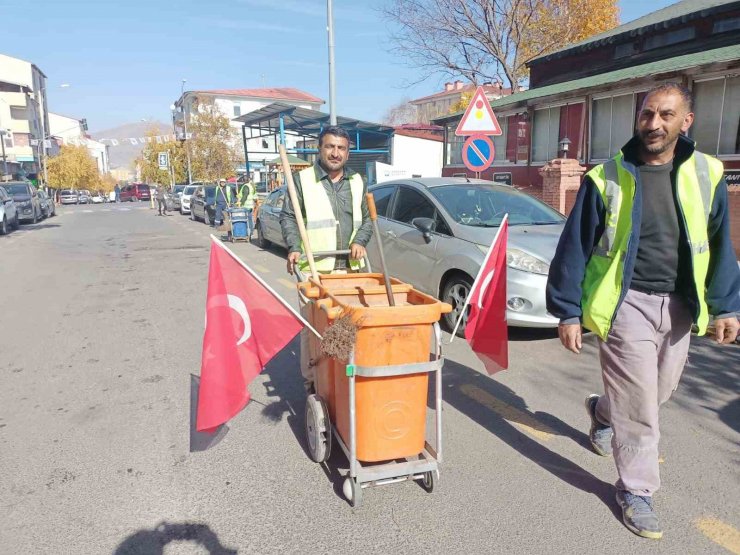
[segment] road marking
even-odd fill
[[[706,537],[736,555],[740,554],[740,532],[732,526],[718,519],[711,517],[702,517],[695,520],[694,524]]]
[[[88,213],[93,213],[93,210],[84,210],[81,212]]]
[[[262,273],[268,273],[271,271],[270,270],[263,266],[258,264],[252,264],[252,268],[253,268],[259,272]]]
[[[278,282],[282,285],[290,289],[295,289],[296,284],[293,282],[285,278],[278,278]]]
[[[491,410],[524,432],[542,441],[549,441],[556,435],[554,431],[540,422],[531,415],[516,408],[504,402],[483,390],[475,386],[468,384],[463,384],[460,389],[463,394]]]
[[[124,211],[129,211],[132,209],[128,208],[121,208],[117,210]]]

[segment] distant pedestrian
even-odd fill
[[[116,204],[120,202],[120,187],[117,183],[114,188],[115,200]]]
[[[166,195],[166,190],[163,185],[159,185],[156,190],[156,197],[158,205],[158,216],[167,216]]]
[[[582,325],[599,336],[599,351],[605,395],[588,395],[585,403],[591,423],[590,439],[596,454],[614,457],[619,477],[616,494],[626,527],[641,537],[658,539],[663,533],[652,502],[659,485],[659,409],[677,387],[687,358],[692,323],[703,336],[706,332],[710,315],[715,315],[716,343],[734,343],[740,326],[735,313],[740,311],[740,274],[731,241],[727,186],[721,161],[696,150],[694,142],[685,136],[694,120],[691,91],[676,83],[667,83],[648,91],[638,115],[636,134],[613,159],[587,172],[551,263],[546,293],[548,310],[560,320],[559,335],[564,348],[580,353]]]
[[[223,225],[223,213],[226,208],[232,204],[232,192],[231,188],[227,183],[225,179],[222,179],[218,181],[215,193],[215,216],[214,221],[211,225],[213,227]]]
[[[237,191],[237,204],[245,209],[247,216],[247,239],[251,242],[254,224],[253,221],[253,212],[255,207],[256,195],[256,189],[249,179],[241,185]]]

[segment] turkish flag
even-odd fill
[[[197,431],[212,431],[234,416],[248,403],[250,396],[247,387],[270,360],[288,344],[303,327],[302,323],[261,280],[218,241],[214,240],[211,248],[206,309],[206,325],[203,342],[196,425]]]
[[[508,333],[506,317],[506,249],[508,234],[508,217],[502,223],[484,262],[483,267],[471,291],[469,298],[470,311],[465,329],[465,336],[474,351],[484,364],[489,375],[508,368]]]

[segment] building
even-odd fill
[[[443,90],[434,94],[410,101],[410,104],[416,107],[417,111],[417,121],[427,123],[436,118],[443,117],[450,113],[451,109],[462,100],[464,95],[471,95],[476,90],[477,86],[473,84],[466,84],[458,80],[452,83],[445,83]],[[495,100],[507,95],[511,94],[511,89],[502,87],[499,83],[493,84],[487,83],[483,85],[487,98],[491,101]]]
[[[420,124],[405,124],[395,127],[391,145],[391,164],[396,168],[408,171],[408,177],[416,176],[421,177],[441,177],[444,134],[444,129],[440,126]]]
[[[185,126],[182,118],[185,113],[187,125],[193,117],[197,117],[195,106],[197,102],[212,102],[230,120],[235,132],[235,146],[243,147],[242,142],[246,140],[246,148],[255,160],[273,157],[277,145],[263,138],[247,139],[242,138],[242,126],[234,119],[277,102],[308,110],[318,110],[325,102],[320,98],[295,88],[261,88],[259,89],[229,89],[185,91],[174,104],[173,123],[178,136],[184,136]],[[292,136],[286,140],[290,148],[295,147],[300,138]],[[247,171],[244,166],[239,171]]]
[[[110,167],[108,151],[109,146],[92,139],[87,135],[83,120],[74,118],[51,112],[49,112],[49,122],[50,136],[54,139],[56,144],[60,146],[64,144],[81,145],[86,147],[91,155],[95,160],[100,174],[103,175],[110,172]]]
[[[0,126],[5,156],[4,164],[0,166],[0,174],[7,166],[7,173],[16,177],[27,177],[35,180],[42,171],[45,159],[52,147],[48,134],[49,125],[46,96],[46,76],[35,64],[16,58],[0,54]],[[1,159],[3,149],[0,150]]]
[[[740,1],[685,0],[584,41],[529,62],[531,89],[494,100],[492,105],[504,133],[494,139],[495,154],[493,166],[481,174],[482,178],[507,180],[530,193],[541,196],[542,179],[538,171],[548,161],[561,155],[559,145],[565,138],[570,141],[568,154],[589,168],[612,157],[633,134],[636,117],[647,90],[661,82],[678,81],[689,87],[695,95],[695,122],[689,133],[702,151],[720,158],[725,164],[727,181],[737,183],[740,172],[740,20]],[[453,133],[462,116],[461,112],[434,120],[445,127],[444,175],[471,174],[463,165],[461,148],[463,139]],[[569,210],[575,195],[574,191],[566,204]],[[736,233],[740,233],[740,221],[733,224]],[[740,220],[739,204],[734,210]]]

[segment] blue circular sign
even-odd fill
[[[472,135],[467,138],[463,144],[462,157],[466,167],[470,170],[476,172],[480,172],[490,167],[493,161],[495,151],[494,146],[490,138],[485,135]]]

